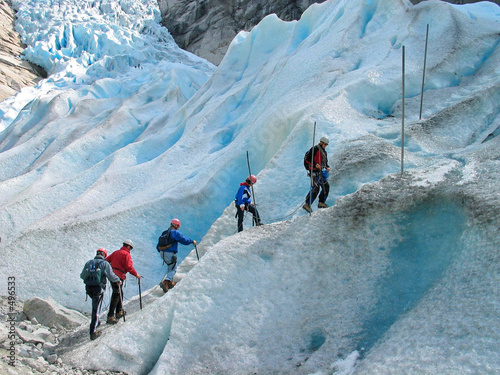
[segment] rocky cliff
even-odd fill
[[[14,29],[14,12],[11,6],[11,0],[0,0],[0,95],[0,101],[17,93],[22,87],[35,85],[45,74],[42,68],[33,65],[26,61],[21,59],[20,57],[25,47],[22,43],[19,35]]]
[[[236,0],[158,0],[162,16],[162,24],[167,27],[179,46],[216,64],[220,63],[230,43],[239,31],[244,30],[248,31],[267,15],[273,13],[277,14],[281,19],[289,21],[300,18],[302,14],[312,3],[326,1],[302,0],[252,0],[248,1]],[[0,101],[13,95],[23,87],[35,85],[46,74],[43,69],[20,58],[25,47],[14,27],[15,13],[12,8],[10,0],[0,0]],[[459,4],[475,2],[479,0],[446,0],[449,2]],[[424,0],[410,0],[415,4]],[[490,0],[494,2],[500,5],[500,0]]]
[[[177,43],[180,47],[208,60],[216,65],[220,63],[230,43],[239,31],[243,30],[248,31],[267,15],[274,13],[283,20],[287,21],[299,19],[303,12],[313,3],[320,3],[326,0],[252,0],[248,1],[238,0],[158,0],[159,5],[162,16],[162,24],[166,26]],[[456,4],[473,3],[481,0],[445,0]],[[425,0],[411,0],[414,5]],[[500,5],[500,0],[490,0],[494,2]]]
[[[201,0],[197,1],[185,0],[158,0],[161,13],[163,25],[167,27],[179,46],[218,65],[222,59],[230,43],[240,30],[249,30],[267,15],[274,13],[284,20],[288,21],[300,18],[303,12],[313,3],[325,1],[303,0],[255,0],[251,1],[233,0]]]

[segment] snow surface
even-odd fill
[[[500,255],[500,73],[500,7],[486,2],[460,6],[428,1],[414,6],[404,0],[336,0],[310,6],[299,21],[284,22],[271,14],[251,31],[237,34],[219,68],[179,49],[159,22],[159,11],[154,0],[36,0],[12,2],[18,13],[17,28],[28,46],[25,56],[52,74],[34,88],[25,89],[0,104],[1,274],[15,276],[20,298],[50,296],[66,306],[89,310],[78,273],[97,248],[118,249],[125,238],[134,240],[133,260],[142,278],[143,311],[138,309],[138,287],[130,277],[126,289],[128,321],[106,330],[98,341],[75,340],[65,360],[88,368],[126,371],[131,374],[455,374],[500,372]],[[327,134],[331,176],[330,208],[308,215],[301,207],[310,183],[302,166],[302,156],[313,144],[313,123],[317,126],[315,140]],[[155,248],[157,238],[174,216],[182,220],[181,232],[198,241],[199,263],[192,247],[180,246],[179,284],[165,296],[156,286],[165,272]],[[237,234],[232,200],[240,182],[248,175],[247,151],[253,173],[257,175],[256,200],[265,226],[252,228],[247,216],[244,231]],[[405,172],[400,175],[402,99],[401,63],[405,45]],[[422,120],[419,111],[426,24],[430,29]]]

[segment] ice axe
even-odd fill
[[[139,295],[140,308],[142,311],[142,301],[141,284],[141,278],[143,277],[139,277],[138,279]]]
[[[123,291],[121,285],[118,285],[119,291],[120,300],[121,306],[123,313],[123,318],[124,322],[126,321],[125,317],[125,313],[123,303]]]
[[[199,257],[198,253],[197,246],[198,245],[194,244],[195,249],[198,261],[199,261]]]

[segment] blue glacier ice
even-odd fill
[[[177,47],[167,30],[160,26],[158,6],[154,0],[12,0],[18,16],[16,27],[27,46],[24,57],[46,68],[49,78],[0,103],[0,271],[17,279],[19,298],[50,297],[67,306],[86,311],[90,308],[78,273],[99,246],[116,251],[126,237],[134,240],[133,263],[141,275],[144,309],[140,311],[137,283],[129,276],[125,290],[127,318],[90,344],[84,327],[72,333],[62,348],[64,361],[89,369],[120,370],[132,374],[497,374],[500,370],[500,253],[500,51],[499,42],[500,6],[486,2],[458,6],[430,0],[414,6],[407,0],[332,0],[310,6],[299,21],[285,22],[270,14],[252,29],[238,33],[218,67]],[[309,214],[301,208],[310,183],[302,164],[303,154],[324,134],[331,139],[327,148],[331,169],[329,207]],[[182,220],[181,232],[198,241],[199,262],[194,248],[180,246],[177,286],[165,295],[157,285],[166,271],[155,248],[157,238],[174,216]],[[233,199],[239,184],[248,176],[247,151],[252,173],[258,176],[254,197],[265,225],[253,228],[247,215],[244,232],[237,233]],[[422,120],[419,115],[426,26],[430,29]],[[401,130],[403,107],[405,115],[404,164],[401,174]],[[402,98],[402,46],[405,50],[405,93]]]

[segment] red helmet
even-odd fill
[[[102,253],[106,259],[107,255],[107,250],[104,248],[99,248],[97,251],[97,256],[100,253]]]
[[[181,225],[181,223],[179,219],[175,218],[173,219],[172,220],[170,224],[172,224],[170,225],[177,227],[178,229]]]
[[[257,180],[256,176],[252,174],[253,175],[248,176],[247,181],[248,181],[253,184],[254,184],[258,181]]]

